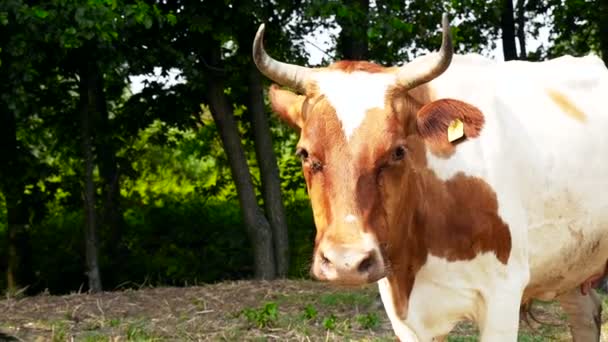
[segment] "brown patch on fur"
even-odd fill
[[[498,214],[498,204],[495,192],[483,180],[460,173],[444,183],[448,194],[446,211],[438,213],[433,209],[421,219],[429,235],[429,249],[432,254],[445,258],[449,261],[473,259],[476,255],[485,252],[494,252],[499,260],[506,265],[510,256],[511,244],[511,237],[507,224],[502,221]],[[427,197],[428,203],[436,203],[435,199]]]
[[[556,90],[552,89],[547,89],[547,93],[550,98],[568,115],[578,121],[582,122],[586,122],[586,117],[585,113],[580,110],[574,103],[568,99],[566,95]]]
[[[511,237],[508,225],[498,216],[498,204],[495,193],[483,180],[459,174],[445,182],[438,179],[431,170],[421,173],[418,179],[420,194],[410,194],[410,200],[403,204],[402,210],[407,211],[413,210],[413,217],[403,223],[406,233],[402,235],[403,241],[389,253],[391,273],[388,278],[392,288],[395,307],[399,316],[404,320],[408,300],[417,272],[425,263],[429,254],[451,261],[468,261],[485,252],[493,252],[501,263],[507,264],[511,250]]]
[[[375,63],[370,62],[366,61],[357,61],[343,60],[334,63],[327,67],[328,69],[335,70],[341,70],[345,72],[350,73],[357,71],[362,71],[372,73],[377,73],[386,72],[388,68],[382,66]]]
[[[478,137],[484,124],[484,117],[479,109],[471,105],[461,101],[452,99],[441,99],[432,102],[422,107],[417,114],[417,128],[420,135],[427,143],[434,154],[441,157],[449,157],[454,153],[456,144],[470,138]],[[454,142],[449,142],[447,133],[450,123],[456,119],[461,119],[464,125],[464,138]]]

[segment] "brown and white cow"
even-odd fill
[[[517,341],[520,306],[534,299],[558,299],[569,316],[572,333],[576,341],[599,341],[599,298],[587,285],[605,272],[608,259],[608,71],[597,57],[564,57],[541,63],[521,62],[497,63],[477,55],[453,56],[448,20],[443,16],[443,43],[439,52],[423,56],[403,66],[386,68],[369,62],[343,61],[321,68],[307,68],[275,61],[263,48],[264,25],[260,27],[253,45],[254,60],[260,71],[270,79],[297,92],[270,87],[270,99],[274,110],[301,133],[296,153],[300,156],[317,228],[312,274],[319,279],[335,283],[355,285],[377,282],[384,305],[397,336],[403,341],[442,340],[461,319],[472,319],[479,325],[482,341]]]

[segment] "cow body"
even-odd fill
[[[448,22],[444,16],[444,36],[440,53],[424,56],[399,68],[385,68],[369,62],[342,61],[325,68],[310,69],[275,61],[262,50],[262,26],[254,42],[254,59],[259,69],[271,79],[297,90],[299,94],[273,86],[269,92],[272,108],[301,134],[296,153],[301,157],[317,230],[311,273],[318,279],[342,284],[355,285],[377,282],[385,308],[397,336],[403,341],[442,340],[458,322],[468,318],[479,324],[482,341],[517,341],[520,306],[534,299],[558,299],[567,313],[575,341],[598,341],[601,304],[588,285],[605,273],[608,262],[608,198],[602,195],[608,188],[608,115],[603,97],[608,95],[608,71],[597,57],[564,57],[542,63],[518,62],[498,63],[476,55],[452,56]]]
[[[389,312],[394,326],[399,331],[401,322],[414,331],[421,341],[447,334],[455,324],[463,319],[482,321],[486,309],[482,303],[496,299],[508,300],[518,304],[534,298],[550,300],[578,288],[586,279],[603,273],[608,259],[608,197],[602,195],[608,188],[608,159],[608,113],[603,96],[608,93],[608,73],[601,60],[594,57],[575,58],[565,57],[542,63],[518,62],[496,63],[479,56],[455,56],[450,67],[445,73],[429,83],[424,91],[436,98],[454,98],[476,105],[484,114],[486,121],[481,137],[462,143],[449,159],[437,158],[429,153],[430,168],[444,181],[461,172],[482,179],[492,187],[497,194],[500,216],[508,223],[513,243],[509,263],[505,266],[490,255],[482,254],[471,260],[448,262],[440,258],[430,258],[418,273],[407,305],[408,319],[401,320]],[[387,280],[383,279],[379,284],[384,303],[394,302]],[[508,290],[523,287],[523,295],[517,292],[510,294]],[[428,298],[442,298],[432,302]]]

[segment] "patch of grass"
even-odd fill
[[[518,337],[518,342],[542,342],[547,341],[547,337],[543,336],[540,336],[536,335],[536,336],[525,333],[520,333]]]
[[[148,342],[156,341],[159,340],[155,338],[145,330],[144,324],[140,322],[136,322],[129,325],[127,329],[126,334],[127,341]]]
[[[447,341],[450,342],[474,342],[478,341],[478,338],[473,336],[448,336]]]
[[[66,323],[61,321],[55,323],[51,325],[51,341],[54,342],[62,342],[68,340],[69,330]]]
[[[323,327],[327,330],[335,330],[336,328],[336,316],[332,314],[331,313],[328,317],[324,318],[322,323]]]
[[[337,292],[325,294],[320,297],[320,301],[323,305],[330,306],[342,305],[349,306],[353,306],[357,305],[366,306],[371,304],[375,300],[368,295],[363,293],[349,292]]]
[[[100,342],[129,341],[146,342],[166,340],[189,341],[203,340],[216,341],[242,341],[265,340],[296,341],[353,341],[366,342],[395,341],[395,335],[383,309],[374,305],[378,290],[372,287],[357,289],[340,289],[311,281],[282,280],[273,282],[259,281],[247,281],[231,282],[187,288],[148,288],[136,291],[60,296],[43,296],[21,299],[18,306],[14,299],[6,299],[4,305],[8,309],[0,313],[0,329],[25,341],[69,341],[73,338],[77,341]],[[520,322],[520,342],[557,341],[571,341],[568,328],[557,302],[537,302],[532,309],[539,321],[553,325]],[[477,326],[468,321],[457,325],[447,340],[453,342],[470,342],[479,340]],[[608,336],[608,315],[604,315],[602,333]],[[601,294],[604,310],[608,313],[608,295]]]
[[[380,322],[379,316],[375,312],[371,312],[363,315],[358,315],[357,314],[356,319],[361,328],[366,329],[374,329],[378,327]]]
[[[111,338],[100,333],[96,332],[91,332],[81,337],[82,341],[85,342],[102,342],[111,341]]]
[[[314,306],[310,304],[309,304],[304,307],[304,311],[302,315],[303,319],[308,321],[317,319],[318,313],[318,312]]]
[[[249,308],[245,308],[242,313],[250,324],[254,325],[259,328],[263,328],[272,326],[277,321],[278,317],[278,307],[276,303],[272,302],[267,302],[263,307],[256,309]]]
[[[108,326],[114,328],[119,326],[121,322],[120,319],[116,318],[113,318],[108,321]]]

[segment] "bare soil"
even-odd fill
[[[73,294],[60,296],[44,295],[20,298],[8,298],[0,301],[0,339],[22,341],[263,341],[271,340],[292,341],[395,341],[390,324],[377,298],[376,286],[357,289],[336,288],[322,283],[304,280],[281,280],[272,282],[258,281],[242,281],[181,288],[171,287],[133,289],[95,294]],[[535,316],[544,323],[521,324],[520,341],[570,341],[565,318],[555,303],[537,303],[534,307]],[[449,341],[477,341],[476,329],[469,323],[462,323],[451,333]],[[604,337],[608,341],[608,324],[605,316],[603,325]],[[604,296],[604,312],[608,312],[608,296]]]

